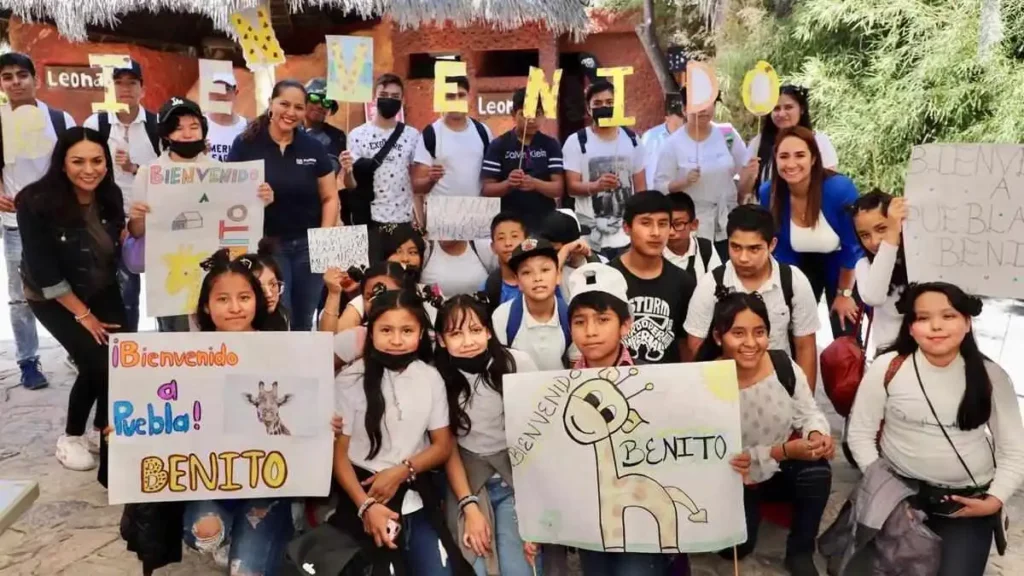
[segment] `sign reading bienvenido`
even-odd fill
[[[102,71],[99,67],[79,66],[47,66],[45,76],[46,86],[50,89],[67,89],[97,91],[103,91]]]
[[[478,117],[497,116],[510,116],[513,114],[512,107],[512,92],[501,92],[499,93],[479,93],[476,100],[477,110]]]

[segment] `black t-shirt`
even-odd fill
[[[663,272],[657,279],[642,279],[631,273],[623,264],[620,257],[609,263],[623,274],[627,282],[627,294],[633,318],[633,326],[625,341],[636,364],[663,364],[680,362],[678,341],[686,337],[684,324],[691,297],[696,287],[696,280],[680,268],[663,259]]]
[[[552,175],[563,174],[562,149],[556,140],[540,132],[536,133],[522,154],[523,145],[514,131],[509,131],[492,141],[487,150],[481,169],[481,178],[490,178],[500,182],[505,180],[512,171],[518,168],[523,155],[522,168],[525,173],[539,180],[550,182]],[[546,215],[555,209],[555,201],[539,192],[513,189],[501,199],[501,210],[516,214],[524,220],[528,230],[532,232],[538,230]]]

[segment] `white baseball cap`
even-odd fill
[[[222,83],[227,85],[233,88],[237,87],[237,81],[233,73],[220,72],[212,75],[212,82],[217,83]]]
[[[604,292],[620,300],[628,305],[628,284],[621,272],[607,264],[594,262],[586,264],[575,270],[571,275],[568,282],[568,290],[570,294],[570,300],[589,292]]]

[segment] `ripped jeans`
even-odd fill
[[[228,546],[228,559],[231,575],[249,575],[274,576],[281,564],[285,549],[294,531],[290,499],[245,499],[189,502],[186,506],[183,524],[183,540],[190,547],[202,553],[213,554],[224,545]]]

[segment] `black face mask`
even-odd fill
[[[376,105],[377,111],[383,118],[388,119],[394,118],[399,112],[402,106],[402,101],[394,98],[377,98]]]
[[[614,113],[613,107],[607,106],[603,106],[599,107],[592,108],[591,115],[594,120],[607,119],[612,117]]]
[[[486,350],[473,357],[462,358],[451,356],[451,360],[452,366],[461,371],[471,374],[480,374],[484,372],[490,364],[491,354]]]
[[[188,142],[181,142],[169,141],[168,150],[183,158],[190,159],[194,158],[205,151],[206,147],[206,143],[203,139],[198,141]]]
[[[413,362],[418,358],[417,352],[413,352],[397,355],[385,353],[375,349],[371,349],[370,354],[371,358],[389,370],[399,372],[404,370]]]

